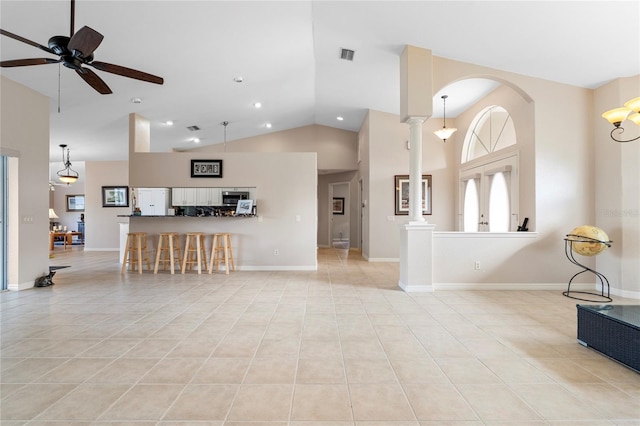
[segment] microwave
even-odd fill
[[[237,206],[238,200],[244,200],[249,199],[249,191],[222,191],[222,204],[225,206]]]

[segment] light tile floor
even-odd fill
[[[319,269],[312,272],[235,272],[231,274],[120,274],[117,254],[74,250],[58,251],[51,265],[73,265],[56,273],[52,287],[0,294],[2,346],[0,423],[5,426],[32,425],[360,426],[481,425],[640,425],[640,375],[576,343],[576,301],[563,297],[559,291],[437,291],[431,294],[406,294],[397,288],[398,264],[365,263],[356,251],[319,249]],[[615,303],[633,304],[639,301],[615,297]]]

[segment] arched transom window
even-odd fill
[[[467,135],[462,153],[461,164],[494,152],[516,143],[516,134],[514,125],[510,115],[502,106],[489,106],[478,114],[473,121]]]

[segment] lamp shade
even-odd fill
[[[630,115],[626,118],[629,120],[640,126],[640,113],[635,113]]]
[[[622,107],[621,108],[617,108],[607,111],[601,115],[602,117],[609,121],[612,124],[617,127],[623,122],[632,111],[629,107]]]
[[[60,217],[55,213],[55,212],[53,208],[49,208],[49,219],[56,219]]]
[[[78,179],[78,176],[70,175],[58,175],[59,180],[64,183],[69,184],[75,183]]]
[[[439,138],[443,140],[447,140],[451,135],[457,131],[457,128],[448,128],[444,127],[440,129],[433,132]]]
[[[638,97],[630,100],[625,103],[624,106],[628,108],[637,113],[640,113],[640,97]]]

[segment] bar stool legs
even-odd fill
[[[179,244],[179,237],[177,232],[167,232],[165,233],[160,233],[159,236],[154,272],[154,274],[157,274],[160,262],[163,264],[163,271],[165,271],[167,263],[169,263],[171,275],[175,273],[175,263],[177,262],[179,271],[181,267],[182,256]]]
[[[226,275],[228,274],[232,268],[235,272],[235,266],[233,256],[231,240],[231,233],[219,233],[213,235],[213,240],[208,273],[212,274],[215,263],[215,271],[219,270],[219,265],[224,262]]]
[[[184,257],[182,263],[182,275],[186,272],[187,265],[189,265],[189,270],[196,263],[198,274],[201,274],[202,269],[206,269],[207,262],[204,238],[204,232],[196,232],[194,233],[187,233],[185,242]]]
[[[151,266],[148,254],[147,243],[147,234],[144,232],[133,232],[127,234],[126,249],[123,258],[121,274],[126,272],[128,263],[130,265],[133,272],[137,269],[139,274],[142,274],[142,269],[143,261],[145,261],[147,265],[147,270],[151,271]]]

